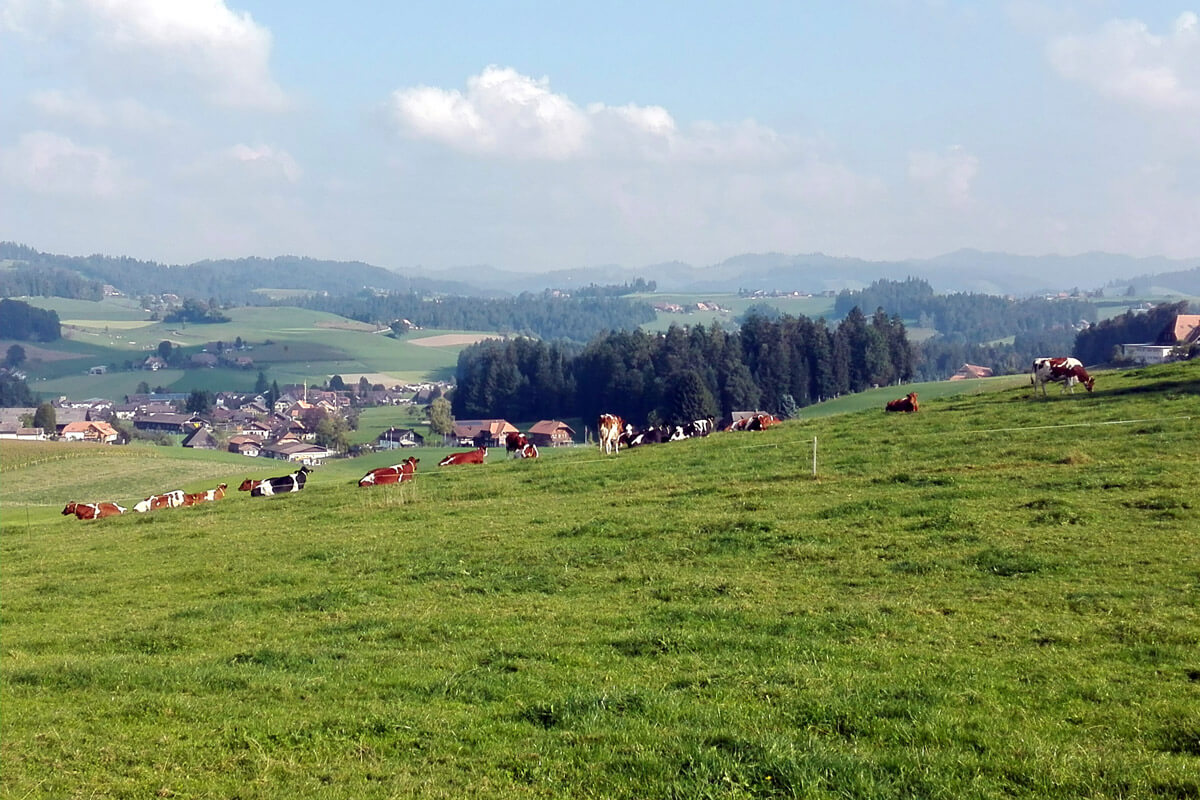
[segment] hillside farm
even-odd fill
[[[1035,398],[1027,381],[976,394],[922,397],[919,414],[884,414],[882,389],[874,408],[603,455],[594,447],[547,449],[538,460],[514,461],[493,450],[484,465],[436,468],[442,449],[422,449],[414,483],[358,489],[357,479],[395,454],[335,462],[312,473],[302,493],[259,499],[232,490],[242,478],[285,474],[287,467],[171,448],[118,448],[0,442],[0,571],[4,646],[0,660],[0,763],[5,797],[480,798],[1183,798],[1200,796],[1200,368],[1194,363],[1098,373],[1095,391]],[[200,491],[222,482],[232,488],[220,502],[84,522],[59,514],[67,500],[129,502],[166,489]]]

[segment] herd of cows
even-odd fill
[[[715,430],[713,417],[698,419],[686,424],[666,426],[651,425],[639,430],[616,414],[604,413],[597,420],[600,452],[606,455],[619,453],[621,446],[629,448],[707,436]],[[1067,357],[1037,358],[1032,365],[1031,376],[1035,397],[1039,390],[1046,397],[1046,383],[1062,383],[1062,391],[1074,392],[1074,385],[1083,384],[1088,392],[1093,391],[1095,381],[1077,359]],[[228,485],[223,483],[213,489],[192,494],[176,490],[148,497],[133,506],[133,510],[140,513],[169,508],[184,507],[221,500]],[[288,475],[259,480],[247,478],[238,488],[256,498],[298,492],[304,488],[310,468],[304,466]],[[414,479],[418,458],[411,456],[401,463],[371,470],[356,483],[360,487],[405,483]],[[89,520],[124,514],[128,509],[114,502],[81,503],[69,502],[61,513],[83,520]],[[727,431],[752,431],[765,430],[781,421],[771,414],[757,413],[736,420],[723,429]],[[506,436],[506,451],[511,458],[537,459],[539,452],[524,434],[513,432]],[[484,463],[489,450],[485,445],[473,450],[453,453],[439,461],[438,467]],[[911,392],[904,397],[886,403],[884,411],[913,413],[919,410],[917,392]]]

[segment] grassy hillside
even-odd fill
[[[601,457],[593,447],[546,452],[539,460],[437,470],[435,452],[423,450],[415,484],[368,489],[352,485],[369,463],[342,462],[316,471],[304,493],[263,500],[236,493],[217,504],[85,523],[57,515],[67,499],[135,498],[178,481],[199,488],[244,477],[243,461],[166,451],[0,446],[0,569],[4,646],[0,662],[0,768],[4,797],[128,796],[282,798],[499,797],[1180,798],[1200,795],[1200,411],[1200,365],[1100,373],[1096,392],[1034,400],[1029,385],[924,401],[915,416],[868,411],[795,421],[762,433],[724,434]]]
[[[370,326],[331,314],[290,307],[243,307],[226,310],[231,322],[205,325],[153,322],[127,298],[110,298],[100,302],[33,297],[29,303],[58,311],[64,326],[64,338],[58,342],[26,346],[29,361],[23,365],[33,390],[49,396],[124,398],[142,381],[174,391],[200,389],[250,390],[260,369],[281,384],[322,382],[335,373],[350,381],[366,373],[374,383],[387,378],[396,383],[451,377],[463,344],[424,346],[413,343],[429,337],[473,332],[430,330],[414,331],[399,340],[379,334]],[[150,373],[138,370],[88,375],[90,366],[142,362],[164,339],[193,353],[209,341],[233,342],[239,337],[254,346],[243,354],[255,360],[252,370],[226,368],[173,370]]]

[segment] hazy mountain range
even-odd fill
[[[1137,284],[1157,286],[1160,275],[1169,279],[1165,287],[1184,294],[1200,294],[1200,259],[1177,260],[1160,257],[1140,258],[1104,253],[1092,253],[1073,256],[1023,256],[964,249],[930,259],[899,261],[875,261],[819,254],[793,255],[776,253],[740,255],[708,267],[697,267],[676,261],[633,268],[610,265],[541,273],[519,273],[478,266],[464,272],[426,273],[455,275],[486,291],[538,291],[548,287],[568,289],[593,283],[618,284],[639,277],[657,282],[658,291],[683,293],[734,292],[740,289],[815,292],[861,288],[880,278],[900,280],[909,277],[925,278],[937,292],[973,292],[1003,295],[1027,295],[1076,289],[1088,290]]]
[[[1200,259],[1137,258],[1107,253],[1091,253],[1072,256],[1028,256],[963,250],[924,260],[878,261],[822,255],[744,254],[704,268],[674,261],[631,268],[606,265],[538,273],[506,271],[484,265],[442,270],[420,269],[391,269],[355,261],[332,261],[293,256],[208,260],[189,265],[166,265],[123,257],[95,255],[83,257],[43,253],[26,246],[0,242],[0,269],[60,270],[114,286],[129,295],[168,292],[248,303],[255,289],[292,289],[348,295],[365,287],[388,291],[413,291],[460,295],[500,296],[554,289],[568,290],[592,284],[622,284],[638,278],[656,282],[659,292],[690,293],[723,293],[743,290],[818,292],[861,288],[878,279],[924,278],[938,293],[967,292],[1022,296],[1075,289],[1092,290],[1107,287],[1113,295],[1132,285],[1139,293],[1200,295]]]

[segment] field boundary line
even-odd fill
[[[980,434],[1022,431],[1031,431],[1083,427],[1098,427],[1108,425],[1120,425],[1150,422],[1177,421],[1194,419],[1191,415],[1183,415],[1184,416],[1134,419],[1052,425],[1016,427],[971,430],[959,432],[944,432],[940,435]]]

